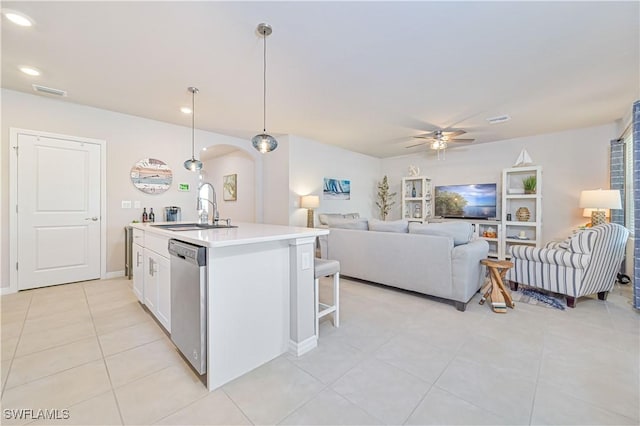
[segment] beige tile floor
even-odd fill
[[[488,306],[479,306],[477,295],[464,313],[431,299],[345,279],[341,283],[341,328],[333,329],[330,320],[322,321],[319,348],[301,357],[282,356],[210,393],[187,367],[157,323],[137,303],[128,280],[116,279],[56,286],[1,297],[1,333],[2,424],[29,423],[6,418],[6,409],[69,409],[69,420],[33,422],[37,424],[419,424],[636,424],[640,423],[639,358],[640,315],[630,307],[630,287],[617,287],[605,303],[592,298],[581,298],[576,309],[561,311],[521,303],[504,315],[491,313]],[[329,295],[330,281],[321,283]]]

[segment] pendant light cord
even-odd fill
[[[263,32],[264,45],[263,54],[263,132],[266,133],[266,38],[267,40],[266,28]]]
[[[194,137],[195,117],[195,88],[192,92],[192,160],[195,160],[194,149]]]

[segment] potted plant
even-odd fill
[[[389,193],[389,186],[386,174],[378,185],[378,200],[376,204],[380,209],[380,215],[382,220],[386,220],[386,217],[395,203],[392,199],[397,193]]]
[[[523,179],[523,185],[525,194],[534,194],[536,193],[536,189],[537,181],[536,176],[529,176]]]

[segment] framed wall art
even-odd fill
[[[328,200],[350,200],[350,180],[344,179],[324,178],[323,195],[323,199]]]
[[[170,188],[172,181],[172,171],[167,164],[160,160],[148,158],[137,161],[131,169],[130,176],[132,182],[135,187],[141,191],[148,194],[160,194],[166,191]]]
[[[237,201],[237,174],[227,175],[223,176],[223,201]]]

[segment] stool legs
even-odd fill
[[[319,311],[319,278],[315,278],[314,283],[314,296],[315,322],[315,333],[316,337],[319,337],[319,318],[320,320]]]
[[[316,336],[319,337],[319,321],[321,317],[329,314],[333,314],[333,324],[337,329],[339,326],[339,290],[340,274],[336,272],[333,276],[333,305],[331,306],[320,303],[319,298],[319,278],[316,278],[314,282],[314,300],[316,312],[316,323],[315,328]]]
[[[334,317],[334,327],[338,328],[339,326],[339,288],[340,276],[339,272],[335,274],[334,275],[333,283],[334,299],[334,304],[335,308]]]

